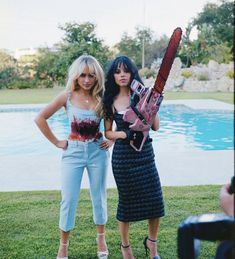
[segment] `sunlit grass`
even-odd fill
[[[16,192],[0,193],[0,259],[31,258],[55,258],[58,247],[59,238],[58,223],[59,215],[60,191],[33,191],[31,192]],[[182,220],[186,219],[189,215],[208,213],[216,213],[221,211],[218,204],[218,195],[220,186],[213,185],[211,186],[166,187],[163,188],[166,210],[166,215],[161,221],[158,245],[160,253],[164,259],[168,259],[177,258],[177,248],[176,243],[178,226]],[[96,257],[95,229],[92,218],[92,212],[90,199],[88,190],[82,190],[77,213],[75,229],[72,231],[70,241],[71,243],[69,251],[71,259],[91,259]],[[119,248],[119,244],[120,240],[117,228],[116,219],[117,193],[117,189],[108,189],[108,210],[109,218],[107,226],[107,241],[110,253],[110,259],[116,259],[121,258]],[[143,244],[143,240],[147,233],[147,222],[145,221],[131,223],[130,230],[130,239],[136,258],[142,259],[146,258]],[[200,259],[204,259],[213,258],[217,244],[212,242],[202,242],[202,247]]]
[[[54,97],[65,89],[57,87],[58,88],[38,89],[33,89],[11,90],[0,90],[0,104],[28,104],[47,103],[51,101]],[[165,92],[165,100],[186,99],[213,99],[218,100],[229,103],[234,103],[234,93],[210,92],[206,92],[208,93],[202,92],[198,93],[188,92]]]

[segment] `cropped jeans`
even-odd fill
[[[109,151],[103,150],[99,148],[102,138],[96,141],[92,142],[73,141],[69,140],[67,149],[64,152],[62,156],[61,185],[61,193],[62,197],[60,211],[60,216],[59,225],[60,229],[66,232],[72,230],[75,224],[76,211],[79,198],[82,178],[85,167],[88,173],[90,188],[90,194],[92,202],[93,214],[93,220],[96,225],[104,225],[107,221],[107,201],[106,188],[107,166]]]

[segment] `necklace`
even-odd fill
[[[86,104],[90,103],[89,102],[90,97],[88,96],[84,96],[84,99],[83,99]]]

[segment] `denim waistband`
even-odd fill
[[[102,142],[103,138],[102,136],[101,138],[93,140],[94,141],[86,141],[72,140],[68,139],[68,146],[84,146],[100,144]]]

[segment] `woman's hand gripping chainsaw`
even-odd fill
[[[158,93],[158,92],[153,90],[153,88],[147,88],[140,83],[136,80],[133,80],[131,86],[133,92],[131,98],[130,104],[130,108],[125,112],[123,119],[131,124],[129,126],[131,133],[126,134],[130,141],[130,145],[137,151],[141,151],[144,144],[147,138],[154,119],[160,107],[160,105],[163,99],[163,94]]]
[[[154,86],[151,88],[147,88],[145,87],[137,81],[133,80],[131,87],[133,93],[131,98],[130,107],[125,113],[123,119],[130,123],[129,129],[131,130],[127,133],[127,137],[130,141],[130,145],[137,151],[141,151],[144,143],[147,138],[154,119],[159,109],[161,103],[163,99],[163,95],[162,93],[170,71],[172,65],[181,39],[182,32],[181,28],[177,27],[174,31],[171,37],[160,67]]]

